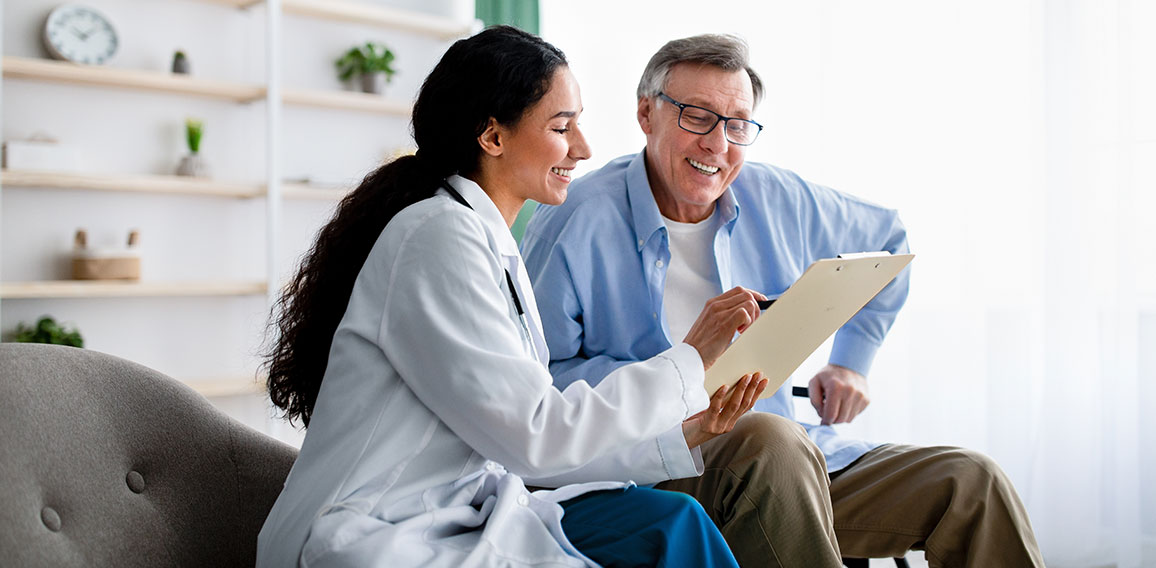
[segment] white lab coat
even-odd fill
[[[442,192],[398,213],[379,237],[355,283],[348,308],[335,335],[325,375],[301,452],[259,536],[258,567],[385,566],[573,566],[594,565],[568,542],[561,530],[562,501],[589,491],[698,475],[703,471],[700,453],[687,449],[680,422],[708,405],[701,360],[695,348],[683,343],[650,360],[621,368],[619,377],[592,388],[580,381],[561,392],[553,387],[536,305],[517,247],[495,205],[477,184],[455,175],[449,181],[473,207],[472,211]],[[503,269],[510,270],[527,315],[526,325],[516,316]],[[531,485],[562,488],[530,494],[522,480]]]

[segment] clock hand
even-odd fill
[[[90,34],[83,32],[73,26],[70,30],[78,37],[83,41],[87,40],[87,38]]]

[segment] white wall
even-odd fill
[[[735,33],[746,38],[769,93],[754,117],[768,127],[747,156],[791,169],[806,178],[899,209],[915,252],[911,294],[869,376],[873,402],[865,414],[842,430],[849,435],[884,441],[963,445],[989,453],[1009,472],[1027,505],[1049,566],[1156,566],[1156,426],[1151,411],[1156,402],[1156,254],[1156,226],[1149,220],[1156,198],[1156,3],[1147,0],[813,1],[790,0],[639,3],[543,0],[543,36],[567,52],[583,92],[583,127],[595,153],[585,171],[645,144],[635,120],[634,88],[648,57],[667,40],[707,32]],[[806,369],[795,375],[796,385],[809,379]]]
[[[0,210],[0,277],[5,281],[68,279],[73,231],[84,226],[93,245],[121,243],[130,228],[142,231],[142,281],[265,279],[265,200],[4,187]],[[170,174],[185,151],[183,122],[186,117],[202,118],[206,127],[201,152],[217,179],[244,182],[265,181],[265,103],[239,104],[202,98],[11,79],[3,81],[3,138],[10,141],[44,133],[78,150],[81,170],[102,173]],[[183,380],[254,375],[268,310],[264,296],[221,298],[4,300],[0,307],[3,333],[47,313],[80,328],[88,347],[137,361]],[[91,0],[86,3],[110,17],[121,39],[120,49],[108,67],[167,71],[175,48],[187,52],[195,77],[264,84],[266,71],[264,7],[244,11],[191,0]],[[282,135],[282,176],[353,185],[386,157],[409,145],[408,119],[394,116],[283,106]],[[286,15],[281,22],[283,88],[341,89],[331,63],[348,47],[367,40],[383,42],[395,51],[398,73],[388,91],[390,97],[409,101],[449,42],[410,33]],[[58,0],[22,0],[3,4],[3,55],[47,57],[39,35],[45,18]],[[330,201],[284,201],[278,269],[287,277],[334,205]],[[276,424],[265,422],[266,407],[259,395],[215,402],[259,429],[285,434]],[[383,4],[462,19],[472,18],[472,4],[456,0],[392,0]]]
[[[968,311],[958,299],[974,295],[977,285],[1004,304],[1020,306],[1039,301],[1032,281],[1003,279],[1000,274],[1021,262],[1040,263],[1040,258],[998,254],[1008,241],[1031,243],[1037,237],[1021,217],[1042,194],[1044,181],[1036,175],[1042,167],[1042,81],[1039,7],[1029,2],[985,2],[957,11],[922,2],[751,2],[724,0],[712,4],[709,18],[683,18],[678,15],[701,11],[701,4],[678,0],[610,19],[597,6],[545,1],[542,34],[566,52],[583,89],[583,127],[596,156],[584,165],[589,170],[619,155],[638,151],[646,144],[635,119],[637,81],[649,57],[667,40],[702,33],[733,33],[750,42],[752,62],[766,84],[766,95],[754,116],[766,129],[748,152],[748,160],[766,161],[793,170],[808,179],[900,210],[917,256],[911,302],[897,325],[898,341],[923,299],[940,309]],[[881,425],[892,403],[899,409],[906,401],[889,398],[875,401],[873,431],[860,432],[867,437],[885,437],[916,417],[897,412],[894,426]],[[954,442],[979,447],[987,443],[985,429],[949,429]],[[987,232],[965,229],[966,220],[982,213],[1001,229]],[[984,270],[966,276],[960,258],[982,259]],[[979,372],[980,361],[959,361],[956,372],[962,376]],[[964,419],[969,408],[955,406],[934,410]],[[613,42],[590,41],[589,30],[597,26],[599,36],[622,38]],[[886,346],[878,362],[887,369],[891,347]],[[1002,206],[989,206],[997,195]]]

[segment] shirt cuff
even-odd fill
[[[682,383],[683,397],[686,408],[684,419],[708,407],[710,403],[710,398],[705,388],[705,373],[701,356],[696,348],[686,343],[681,343],[660,354],[672,362]]]
[[[702,459],[701,450],[697,447],[693,449],[688,448],[681,424],[677,426],[657,438],[660,455],[669,479],[677,479],[700,476],[704,471],[704,463]]]
[[[829,361],[831,363],[845,367],[857,372],[866,378],[879,347],[877,343],[859,334],[849,330],[840,330],[835,336]]]

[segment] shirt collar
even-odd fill
[[[628,200],[630,205],[633,225],[637,239],[636,245],[639,252],[643,249],[646,243],[664,224],[648,180],[645,163],[645,149],[632,160],[627,169],[626,177]]]
[[[517,256],[518,252],[517,244],[504,218],[492,200],[476,182],[458,175],[454,175],[447,178],[448,183],[465,199],[479,216],[495,240],[499,254],[506,257]]]
[[[724,192],[717,201],[718,205],[717,211],[721,216],[723,224],[732,227],[739,214],[740,208],[734,195],[734,187],[732,183]]]
[[[652,191],[647,175],[645,161],[645,149],[638,153],[628,166],[626,176],[628,200],[630,205],[633,224],[637,238],[636,245],[639,252],[643,249],[647,241],[661,228],[665,226]],[[718,210],[722,217],[722,223],[730,229],[740,210],[732,189],[729,185],[717,202]]]

